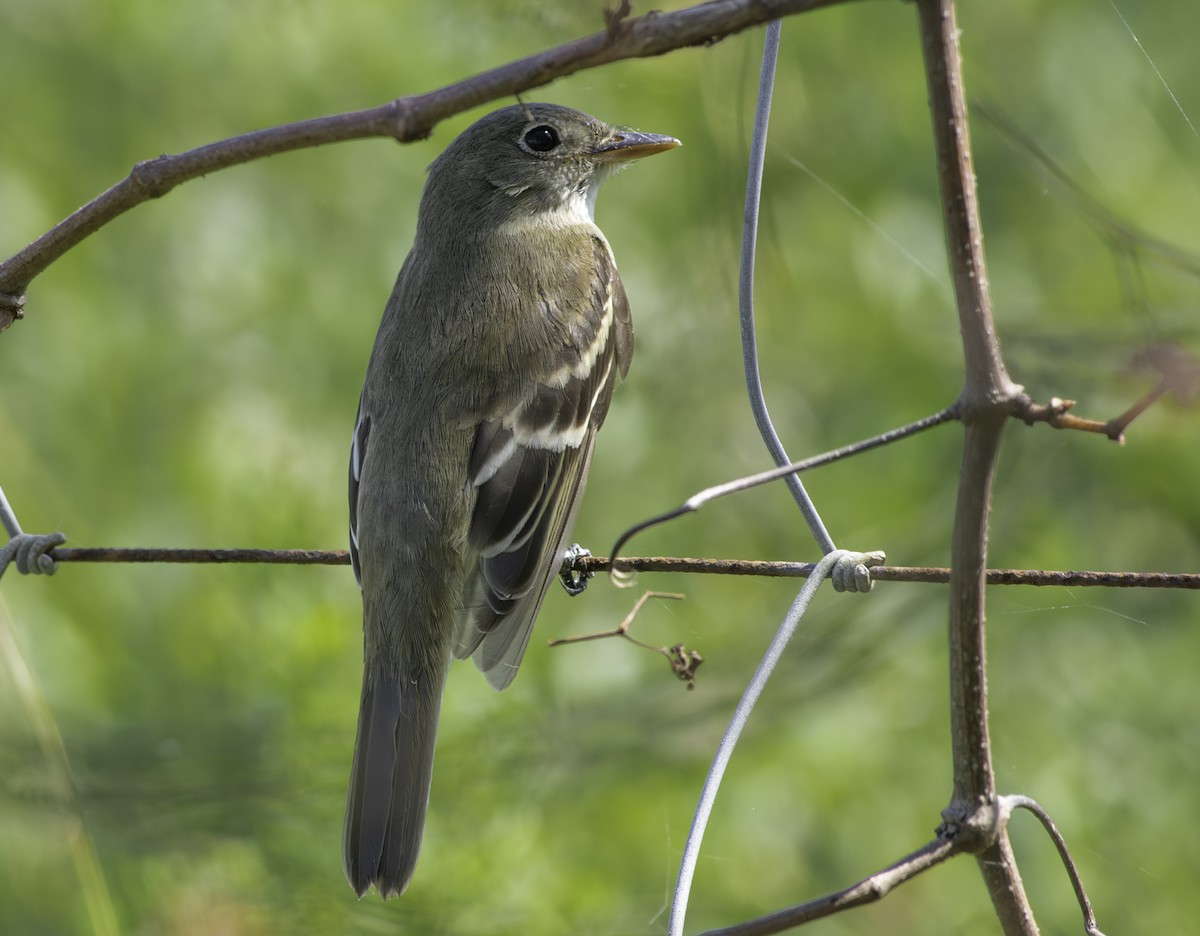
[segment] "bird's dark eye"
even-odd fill
[[[552,126],[540,125],[528,130],[524,137],[524,142],[531,150],[541,153],[549,152],[561,143],[558,133]]]

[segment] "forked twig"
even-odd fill
[[[662,655],[667,659],[675,675],[686,683],[689,690],[694,688],[696,671],[703,662],[703,658],[697,651],[689,650],[681,643],[669,647],[652,645],[634,638],[629,632],[629,628],[645,604],[652,598],[682,600],[687,596],[682,594],[653,591],[645,591],[629,613],[616,628],[606,631],[548,640],[547,646],[554,647],[616,637],[621,637],[640,647]]]

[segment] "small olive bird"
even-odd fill
[[[441,697],[450,659],[472,656],[492,686],[503,690],[517,672],[540,606],[559,569],[586,479],[596,434],[605,417],[617,377],[626,375],[634,345],[629,306],[608,242],[592,219],[600,183],[628,161],[679,146],[677,139],[608,125],[577,110],[549,104],[519,104],[492,112],[468,128],[431,164],[418,215],[416,236],[385,309],[364,381],[351,448],[349,488],[351,558],[363,597],[364,678],[344,830],[344,870],[360,897],[374,884],[384,898],[404,892],[415,869],[428,802]]]

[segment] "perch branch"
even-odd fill
[[[558,78],[622,60],[658,56],[680,48],[712,44],[724,38],[775,19],[840,3],[846,0],[713,0],[680,10],[628,18],[619,11],[606,17],[605,29],[423,94],[401,97],[380,106],[258,130],[173,155],[164,155],[137,163],[128,176],[92,200],[0,265],[0,333],[24,313],[24,295],[32,280],[73,247],[122,214],[148,200],[161,197],[183,182],[240,164],[289,151],[357,139],[388,136],[404,144],[427,137],[438,122],[476,106],[545,85]]]

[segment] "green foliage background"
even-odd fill
[[[348,568],[68,566],[52,579],[4,578],[0,629],[9,633],[0,674],[0,933],[180,933],[652,934],[661,931],[694,800],[729,711],[798,585],[790,582],[643,575],[640,586],[687,592],[687,602],[651,606],[637,625],[643,640],[696,646],[706,657],[695,692],[686,692],[657,657],[616,641],[550,651],[535,639],[516,685],[497,696],[469,666],[455,667],[447,694],[424,858],[411,892],[398,902],[354,899],[340,872],[340,828],[359,686],[359,599]],[[370,140],[289,155],[197,180],[117,221],[34,282],[26,319],[0,338],[0,481],[28,531],[64,530],[77,545],[340,547],[345,541],[344,467],[359,381],[390,284],[410,241],[425,164],[480,111],[451,120],[417,146]],[[418,93],[599,27],[599,2],[177,3],[0,0],[0,254],[9,255],[144,159],[261,127]],[[820,451],[937,411],[957,396],[962,374],[941,232],[914,9],[882,3],[849,5],[786,22],[768,162],[758,285],[765,380],[775,421],[795,455]],[[744,168],[762,32],[712,46],[584,73],[532,94],[686,142],[609,184],[597,212],[617,254],[638,321],[638,356],[603,433],[577,538],[603,554],[622,528],[711,484],[767,465],[743,396],[735,298]],[[690,930],[732,922],[841,887],[927,840],[950,793],[943,588],[884,583],[869,597],[820,596],[733,760],[698,869]],[[993,735],[1000,786],[1041,799],[1071,841],[1106,932],[1181,933],[1195,924],[1200,788],[1197,598],[1185,593],[995,589],[990,594]],[[1180,108],[1108,1],[1020,0],[962,9],[968,90],[1009,114],[1091,192],[1137,227],[1200,255],[1200,81],[1194,58],[1200,7],[1175,0],[1119,4]],[[1039,398],[1073,397],[1082,414],[1108,419],[1152,385],[1129,361],[1149,337],[1196,344],[1200,283],[1167,269],[1146,268],[1144,315],[1122,296],[1113,252],[992,128],[973,128],[998,321],[1015,377]],[[1012,427],[995,493],[993,566],[1195,571],[1200,563],[1197,413],[1168,402],[1137,423],[1123,449],[1090,436]],[[840,545],[884,549],[897,565],[946,562],[961,432],[953,426],[813,475],[809,485]],[[636,552],[805,560],[815,549],[782,487],[717,504],[635,543]],[[959,859],[867,909],[815,925],[815,933],[989,933],[997,928],[975,867]],[[1079,914],[1051,847],[1031,819],[1017,819],[1014,836],[1023,874],[1045,931],[1075,932]],[[538,628],[541,638],[610,628],[637,597],[598,580],[584,598],[549,597]],[[69,757],[72,796],[55,779],[54,734]]]

